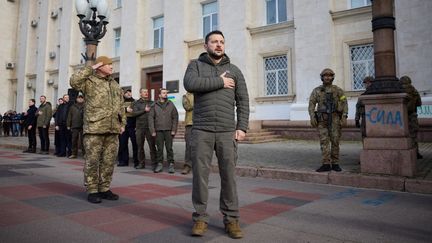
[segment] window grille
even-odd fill
[[[358,45],[350,47],[351,66],[351,70],[353,90],[361,90],[365,89],[363,83],[363,79],[367,76],[374,76],[374,55],[373,44],[368,44],[364,45]]]
[[[288,68],[287,58],[287,55],[277,56],[264,58],[265,82],[265,96],[271,96],[288,95],[288,73],[287,66]]]

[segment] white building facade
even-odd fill
[[[321,83],[319,73],[326,67],[332,68],[336,74],[334,83],[345,90],[349,99],[349,119],[354,118],[356,98],[364,91],[361,81],[365,76],[374,74],[373,51],[373,35],[371,29],[371,0],[160,0],[108,0],[111,11],[107,34],[98,45],[98,54],[112,57],[114,61],[114,75],[122,87],[131,87],[134,97],[138,97],[139,89],[143,87],[152,90],[153,97],[157,95],[159,88],[167,86],[171,91],[170,96],[181,113],[181,97],[185,93],[182,80],[189,61],[198,57],[203,50],[204,37],[209,31],[217,29],[225,33],[226,51],[232,62],[242,70],[248,86],[252,121],[275,120],[308,120],[307,106],[310,92]],[[5,66],[0,69],[0,113],[10,109],[21,111],[26,109],[28,99],[44,95],[53,103],[69,90],[69,76],[84,65],[81,55],[86,50],[79,29],[73,0],[5,0],[0,3],[2,18],[0,43],[2,47],[0,60]],[[397,76],[410,75],[414,85],[421,93],[426,109],[432,107],[432,0],[395,0],[396,29],[395,34]],[[425,112],[422,117],[431,118],[432,114]]]

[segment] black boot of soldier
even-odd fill
[[[331,170],[331,166],[328,164],[323,164],[321,167],[316,170],[316,172],[326,172]]]
[[[99,193],[92,193],[88,194],[87,200],[91,203],[101,203],[102,201],[102,199]]]
[[[332,170],[338,172],[342,171],[341,167],[337,164],[333,164],[332,166]]]

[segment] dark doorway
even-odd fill
[[[153,100],[157,100],[159,96],[160,90],[161,87],[162,89],[163,77],[163,73],[161,72],[153,72],[151,73],[147,73],[147,87],[146,87],[149,91],[151,95],[151,99]]]

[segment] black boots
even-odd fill
[[[316,170],[316,172],[324,172],[331,171],[331,167],[330,164],[323,164],[321,167]]]
[[[111,201],[120,199],[119,198],[119,196],[113,193],[111,193],[113,192],[109,190],[105,192],[92,193],[88,194],[87,200],[91,203],[101,203],[102,201],[102,199],[111,200]]]
[[[30,147],[28,149],[23,151],[23,153],[36,153],[36,148]]]
[[[342,170],[338,164],[332,164],[332,170],[338,172],[342,171]]]
[[[316,170],[316,172],[327,172],[332,170],[338,172],[342,171],[341,167],[337,164],[331,164],[333,165],[327,164],[323,164],[321,167]]]
[[[99,194],[102,199],[111,200],[118,200],[119,198],[120,197],[116,194],[115,194],[111,192],[113,191],[109,190],[105,192],[100,192]]]
[[[91,203],[101,203],[102,201],[102,199],[99,193],[91,193],[89,195],[88,193],[88,197],[87,200]]]

